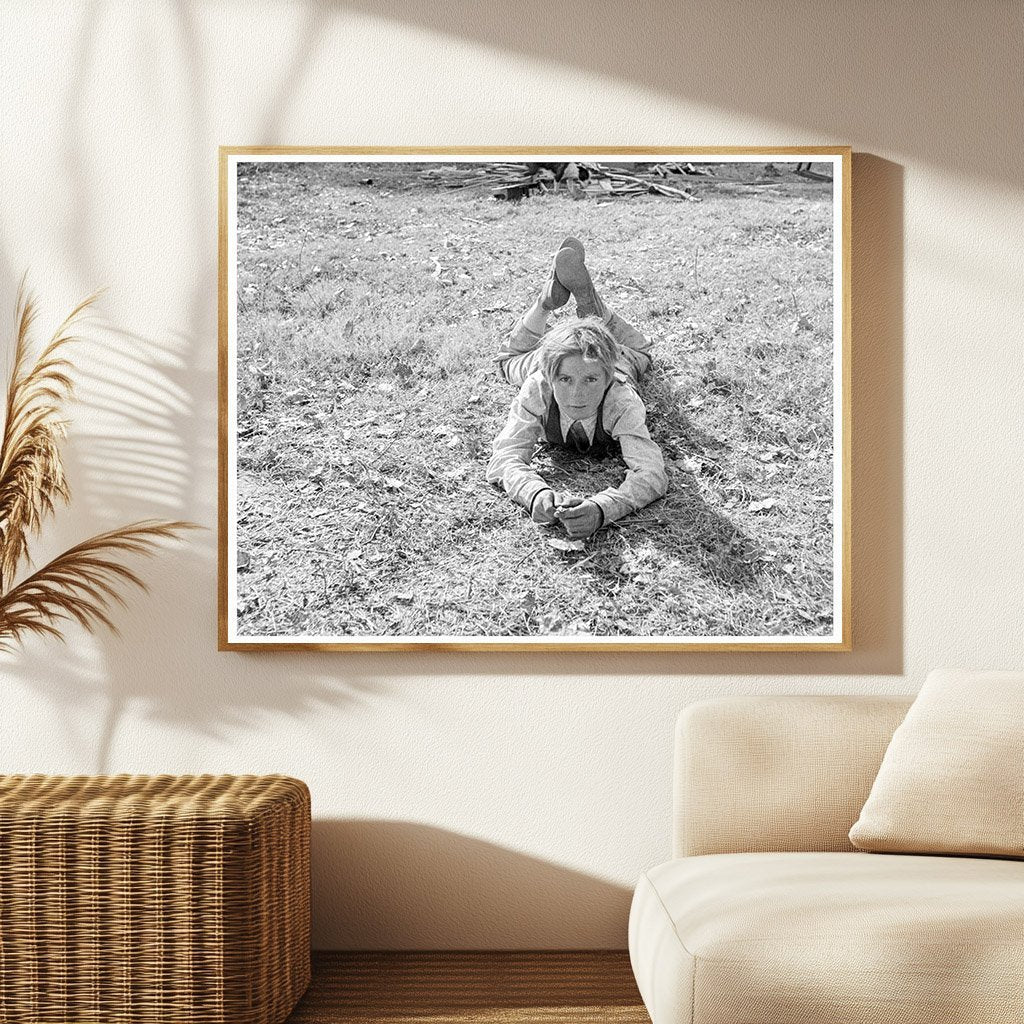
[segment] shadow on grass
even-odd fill
[[[597,536],[595,543],[598,556],[588,563],[590,575],[611,585],[623,579],[616,555],[620,539],[629,538],[652,548],[661,563],[679,562],[718,585],[739,590],[751,584],[757,575],[759,544],[727,517],[713,509],[701,496],[694,474],[671,464],[675,460],[669,455],[671,485],[665,497],[609,526]],[[581,491],[598,490],[611,478],[622,475],[622,461],[616,457],[599,461],[576,457],[557,448],[542,448],[537,460],[541,472],[556,488]],[[606,553],[613,557],[601,558]]]
[[[673,551],[685,556],[701,574],[728,588],[741,589],[752,584],[764,566],[760,561],[761,545],[726,515],[712,507],[700,494],[699,472],[710,478],[721,477],[723,472],[715,460],[715,453],[728,447],[724,441],[698,426],[683,409],[680,390],[664,378],[656,366],[644,383],[644,396],[649,412],[649,430],[665,456],[671,482],[669,494],[653,508],[674,541]],[[669,546],[665,537],[655,535],[651,541],[666,550]]]

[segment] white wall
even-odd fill
[[[12,310],[17,279],[29,268],[50,324],[79,297],[104,284],[103,317],[79,352],[84,379],[68,452],[76,498],[39,553],[135,517],[190,517],[212,529],[144,567],[153,589],[119,617],[124,639],[73,634],[67,647],[38,643],[4,662],[0,771],[285,771],[309,781],[315,801],[316,945],[323,947],[624,946],[629,889],[641,869],[668,855],[671,727],[679,707],[708,695],[748,692],[915,692],[930,666],[1019,667],[1023,664],[1024,231],[1022,7],[1006,2],[830,3],[578,2],[263,3],[198,0],[192,3],[5,3],[0,8],[4,55],[0,84],[0,312]],[[854,148],[854,625],[856,650],[850,655],[753,655],[217,654],[215,649],[216,367],[216,146],[220,144],[852,144]]]

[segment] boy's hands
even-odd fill
[[[573,495],[568,492],[555,492],[550,489],[545,489],[537,494],[533,501],[530,514],[533,522],[543,525],[550,525],[560,521],[569,536],[575,539],[588,537],[603,526],[603,513],[599,506],[592,500]]]
[[[543,525],[549,525],[556,522],[556,496],[554,491],[549,488],[538,493],[532,502],[530,514],[533,522]]]
[[[556,503],[555,515],[565,528],[568,535],[574,539],[588,537],[603,526],[603,513],[600,507],[592,500],[561,493]]]

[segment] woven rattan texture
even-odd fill
[[[128,776],[86,777],[0,776],[0,1021],[4,1024],[192,1024],[270,1024],[283,1021],[308,985],[310,974],[309,792],[302,782],[282,776]]]

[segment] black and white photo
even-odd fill
[[[849,149],[732,151],[382,152],[221,150],[221,645],[227,649],[303,645],[355,650],[405,647],[837,650],[849,649],[849,224]]]

